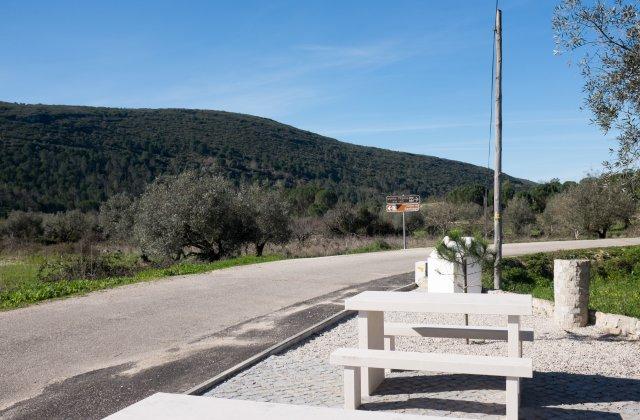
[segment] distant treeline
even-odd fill
[[[265,182],[278,188],[301,189],[292,193],[304,201],[311,190],[326,189],[341,200],[351,202],[378,202],[390,193],[416,193],[423,197],[440,196],[459,186],[473,184],[491,186],[492,173],[484,168],[456,161],[349,144],[263,118],[253,116],[216,111],[176,109],[128,109],[16,104],[0,102],[0,218],[12,210],[54,212],[73,209],[96,210],[100,204],[119,192],[139,196],[148,184],[161,175],[177,174],[185,170],[209,167],[236,185]],[[515,190],[532,183],[506,176]]]

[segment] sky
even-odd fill
[[[0,100],[14,102],[148,108],[193,108],[223,110],[261,116],[352,143],[460,160],[483,166],[493,166],[493,148],[490,144],[491,76],[495,0],[437,1],[319,1],[176,1],[158,0],[66,1],[2,0],[0,20]],[[590,124],[590,113],[583,109],[582,77],[571,56],[555,55],[551,19],[556,0],[500,0],[503,17],[503,170],[508,174],[540,182],[551,179],[576,180],[601,168],[615,142]]]

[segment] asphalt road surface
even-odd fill
[[[99,418],[157,391],[181,392],[280,340],[295,333],[340,309],[339,303],[344,297],[368,288],[388,289],[410,282],[414,262],[426,258],[431,249],[420,248],[411,250],[289,260],[231,268],[198,275],[178,276],[156,281],[131,285],[0,313],[0,418]],[[504,245],[504,255],[513,255],[557,250],[632,245],[640,245],[640,238],[524,243]]]

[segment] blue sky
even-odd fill
[[[490,81],[494,4],[493,0],[439,1],[134,1],[3,1],[0,17],[0,67],[1,101],[129,107],[176,107],[217,109],[263,116],[349,142],[454,159],[486,166],[489,143]],[[550,20],[556,0],[502,0],[503,20],[504,172],[533,180],[576,179],[599,169],[615,143],[589,124],[589,111],[582,111],[582,81],[577,67],[569,65],[569,57],[552,55],[554,47]]]

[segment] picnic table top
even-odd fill
[[[304,420],[323,420],[332,419],[355,420],[446,420],[442,417],[424,416],[407,414],[384,411],[385,412],[353,410],[347,410],[332,408],[260,402],[244,400],[234,400],[200,396],[160,393],[156,393],[106,418],[105,420],[172,420],[176,419],[187,420],[244,420],[248,419],[279,420],[299,419]]]
[[[508,294],[451,293],[415,293],[383,291],[366,291],[352,297],[345,299],[345,309],[363,311],[390,311],[436,313],[496,314],[503,315],[532,315],[532,295]]]

